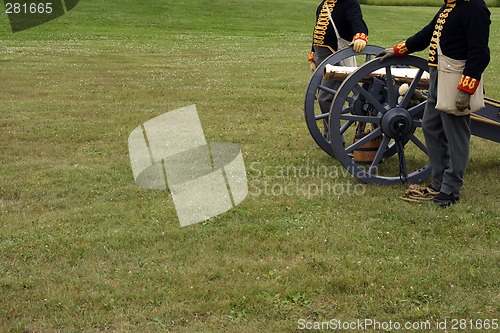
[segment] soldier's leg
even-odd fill
[[[429,93],[423,118],[422,127],[428,152],[429,162],[432,169],[432,180],[431,187],[439,192],[443,179],[444,172],[448,167],[450,158],[448,150],[448,141],[443,127],[442,116],[444,113],[435,108],[437,100],[436,90],[437,86],[437,70],[431,66],[430,71],[430,78]]]
[[[447,114],[443,114],[443,125],[448,141],[450,159],[448,167],[444,172],[444,174],[441,191],[448,194],[452,194],[457,200],[460,196],[460,191],[463,185],[463,179],[469,156],[471,131],[470,130],[470,115],[458,116]]]

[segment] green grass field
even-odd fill
[[[13,34],[5,17],[0,22],[0,310],[0,332],[301,332],[301,324],[339,319],[346,322],[369,319],[385,322],[430,322],[437,333],[435,323],[447,321],[447,332],[486,332],[475,323],[491,323],[500,321],[499,256],[500,191],[499,168],[500,145],[474,136],[461,204],[445,209],[400,201],[404,186],[364,185],[343,171],[341,164],[316,147],[304,123],[303,100],[310,74],[307,61],[317,2],[303,0],[121,1],[84,0],[66,15],[44,25]],[[208,142],[232,142],[241,146],[249,178],[251,195],[235,209],[203,223],[181,229],[169,192],[142,190],[135,185],[128,156],[127,137],[134,128],[160,114],[196,103]],[[406,38],[428,23],[438,9],[429,7],[390,7],[362,6],[370,31],[370,44],[389,47]],[[500,100],[499,52],[500,10],[493,7],[490,44],[492,60],[485,74],[486,96]],[[265,192],[265,186],[278,188],[296,183],[299,189],[323,182],[340,186],[337,193]],[[317,167],[331,170],[326,179],[313,175],[279,174],[280,170]],[[456,319],[473,320],[457,331],[452,329]]]

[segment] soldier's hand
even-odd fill
[[[365,33],[359,32],[354,35],[353,40],[350,44],[355,52],[359,53],[359,52],[363,51],[366,46],[368,42],[368,37]]]
[[[376,56],[377,58],[380,57],[380,62],[386,61],[387,60],[396,56],[394,49],[395,48],[387,48],[377,54]]]
[[[314,72],[316,70],[317,66],[314,60],[314,53],[312,50],[309,54],[308,60],[310,64],[310,68],[311,72]]]
[[[456,106],[459,111],[463,112],[467,110],[470,110],[470,99],[471,95],[465,91],[459,90],[456,99]]]
[[[311,61],[310,64],[310,71],[313,72],[316,70],[317,66],[315,62],[313,61]]]
[[[354,51],[359,53],[360,52],[366,47],[367,43],[365,40],[361,39],[355,39],[351,44]]]

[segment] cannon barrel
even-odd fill
[[[334,80],[341,81],[345,80],[348,76],[358,69],[358,67],[349,67],[339,66],[327,64],[324,69],[323,78],[326,80]],[[392,76],[395,81],[399,83],[411,83],[415,78],[418,75],[419,71],[417,68],[392,68]],[[366,83],[375,78],[384,78],[386,74],[385,68],[381,68],[367,75],[361,82]],[[424,72],[421,76],[418,83],[419,87],[428,87],[429,83],[429,77],[430,77],[428,72]]]

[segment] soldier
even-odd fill
[[[368,28],[363,19],[362,12],[358,0],[324,0],[319,5],[316,12],[316,22],[313,34],[313,39],[312,46],[308,60],[310,63],[310,68],[313,73],[317,66],[333,53],[347,47],[352,46],[354,51],[360,52],[366,47],[368,40]],[[321,90],[318,94],[318,100],[322,113],[328,113],[333,99],[332,95]],[[336,90],[341,83],[331,80],[324,80],[321,84]]]
[[[465,171],[468,159],[470,143],[470,113],[481,107],[471,107],[471,96],[479,96],[482,103],[482,75],[490,60],[490,52],[488,47],[490,19],[490,12],[483,0],[444,0],[444,4],[428,25],[408,39],[391,48],[386,49],[378,55],[384,61],[392,57],[403,57],[413,52],[424,50],[430,45],[428,62],[430,78],[428,98],[424,112],[422,127],[428,151],[429,161],[432,168],[432,182],[425,190],[426,194],[431,193],[435,195],[432,202],[442,207],[446,207],[459,201]],[[443,67],[460,68],[456,83],[449,89],[444,88],[445,83],[450,82],[450,75],[442,71]],[[445,102],[451,98],[451,106],[447,108]]]

